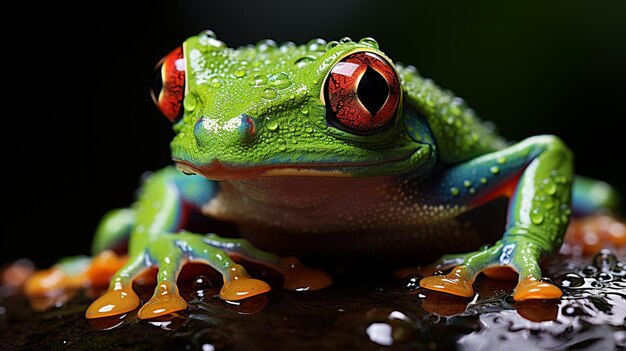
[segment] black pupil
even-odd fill
[[[376,114],[384,104],[387,99],[389,91],[389,88],[387,83],[383,76],[375,70],[370,67],[368,67],[362,77],[357,88],[357,94],[359,99],[366,109],[370,112],[372,116],[375,116]]]
[[[161,91],[163,87],[162,70],[162,64],[158,64],[155,70],[154,79],[152,86],[152,96],[155,102],[156,104]]]

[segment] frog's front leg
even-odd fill
[[[562,293],[558,287],[543,281],[539,264],[541,259],[557,252],[569,221],[571,185],[573,178],[573,158],[569,149],[557,137],[545,135],[530,138],[505,149],[481,156],[450,168],[434,181],[433,197],[443,202],[469,208],[477,206],[499,196],[510,196],[506,229],[503,237],[492,246],[475,252],[445,258],[451,262],[462,262],[445,275],[425,277],[419,284],[425,288],[468,297],[473,295],[472,285],[477,275],[483,271],[495,273],[499,267],[509,267],[519,274],[518,282],[513,295],[514,300],[559,298]]]
[[[153,297],[141,307],[138,313],[140,319],[152,318],[185,309],[188,304],[179,295],[176,283],[178,275],[183,265],[188,262],[201,262],[209,265],[223,275],[224,284],[220,292],[220,297],[228,300],[239,300],[269,291],[270,287],[262,281],[250,278],[243,267],[233,261],[229,255],[237,256],[264,264],[276,269],[285,275],[285,287],[291,287],[288,282],[295,283],[289,276],[306,276],[319,283],[312,288],[320,288],[330,284],[330,279],[325,273],[306,268],[295,260],[282,258],[256,249],[243,239],[227,239],[212,235],[203,235],[186,232],[177,232],[183,229],[189,212],[198,209],[213,197],[219,190],[216,183],[199,176],[185,176],[173,168],[168,168],[155,173],[146,181],[135,207],[135,222],[132,229],[129,245],[129,260],[112,278],[107,292],[92,303],[86,312],[86,318],[97,318],[121,314],[134,310],[140,305],[140,300],[133,290],[132,283],[144,271],[153,267],[158,268],[157,285]],[[296,281],[295,287],[305,283]]]

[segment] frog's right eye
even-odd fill
[[[183,110],[182,105],[185,87],[185,62],[182,48],[180,47],[168,53],[158,64],[155,69],[155,79],[151,91],[151,95],[154,102],[161,112],[172,122],[176,122],[182,115]]]

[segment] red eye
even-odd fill
[[[172,122],[176,122],[183,114],[182,103],[184,95],[185,83],[185,63],[182,49],[180,47],[172,51],[159,62],[155,69],[155,77],[154,84],[151,90],[151,94],[154,102],[162,113]]]
[[[335,65],[331,70],[324,87],[327,113],[327,117],[330,123],[342,130],[356,134],[370,134],[390,125],[396,113],[400,99],[399,81],[394,69],[387,61],[378,55],[370,52],[357,52],[349,55]]]

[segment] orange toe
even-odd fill
[[[540,281],[533,277],[527,277],[518,283],[513,294],[513,299],[516,301],[521,301],[535,299],[556,299],[562,297],[562,291],[556,286],[550,283]]]
[[[460,267],[452,269],[452,272],[442,276],[431,276],[423,278],[420,282],[420,286],[427,289],[447,293],[458,296],[467,297],[471,297],[475,294],[472,285],[474,282],[464,277],[466,275],[464,269]]]
[[[89,279],[92,286],[106,286],[109,282],[111,278],[127,261],[127,257],[120,257],[110,250],[107,250],[102,252],[93,258],[89,267],[85,273]]]
[[[250,278],[243,267],[237,264],[235,264],[231,269],[228,275],[224,277],[224,284],[219,294],[221,299],[235,301],[258,295],[270,291],[271,289],[269,285],[261,280]]]
[[[129,287],[116,289],[112,290],[108,290],[105,294],[101,296],[90,305],[85,314],[86,319],[91,319],[119,315],[134,310],[139,306],[140,301],[137,295],[130,286]]]
[[[171,287],[169,283],[165,282],[158,286],[159,291],[155,295],[155,296],[142,306],[137,315],[139,319],[148,319],[157,317],[187,309],[187,302]]]
[[[325,272],[305,266],[296,257],[289,257],[283,259],[277,269],[284,276],[283,286],[285,289],[298,291],[317,290],[328,287],[332,282],[332,277]]]

